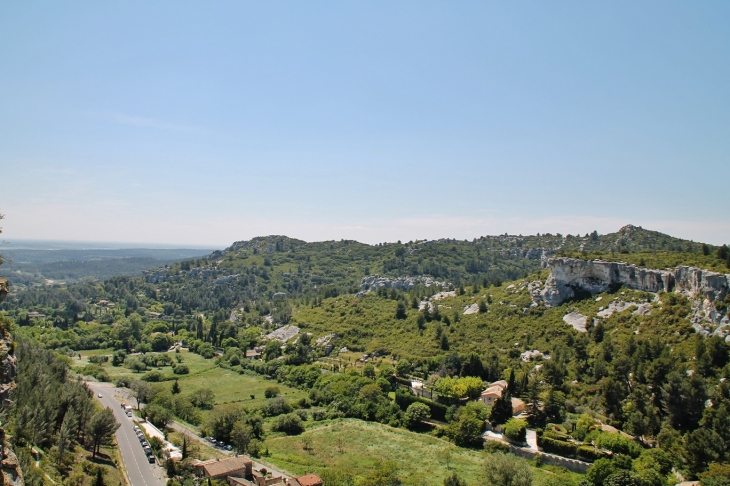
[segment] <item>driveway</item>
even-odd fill
[[[95,397],[104,406],[112,409],[117,420],[121,425],[116,434],[117,443],[124,463],[128,478],[132,486],[164,486],[166,482],[164,471],[160,466],[151,464],[150,465],[134,430],[134,424],[131,418],[127,417],[121,407],[120,402],[113,397],[116,389],[112,384],[103,383],[87,382]],[[101,393],[103,398],[97,397]]]

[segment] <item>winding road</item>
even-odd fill
[[[131,486],[165,486],[166,480],[163,469],[156,465],[149,463],[134,430],[134,424],[131,418],[127,417],[120,404],[114,397],[115,388],[112,384],[87,382],[89,388],[93,391],[96,398],[104,406],[112,409],[117,420],[121,425],[116,434],[117,442]],[[100,393],[103,398],[98,398]]]

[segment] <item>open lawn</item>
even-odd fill
[[[291,401],[295,401],[307,396],[306,392],[266,379],[262,376],[251,372],[240,374],[235,371],[218,367],[213,359],[205,359],[198,355],[183,349],[180,353],[169,352],[175,361],[174,355],[181,356],[184,364],[188,366],[190,373],[186,375],[175,375],[170,367],[152,368],[147,371],[156,370],[162,372],[164,379],[169,380],[177,379],[183,394],[188,394],[203,388],[209,388],[213,390],[216,396],[215,405],[233,403],[249,407],[257,407],[265,404],[264,390],[270,386],[275,386],[279,389],[282,396]],[[123,375],[130,376],[134,379],[140,379],[145,373],[134,373],[123,366],[115,367],[106,362],[103,367],[113,381]],[[87,351],[82,354],[82,359],[71,360],[74,367],[78,369],[88,364],[87,356],[94,354],[112,354],[110,353]],[[162,386],[169,386],[170,381],[165,381]]]
[[[382,461],[396,461],[404,484],[441,486],[445,477],[456,472],[470,484],[479,484],[483,460],[487,455],[486,451],[459,448],[445,440],[379,424],[352,419],[343,419],[315,426],[298,436],[272,438],[265,441],[270,453],[269,462],[297,474],[301,474],[332,468],[344,469],[358,475],[366,474]],[[535,469],[536,480],[553,473]],[[565,484],[572,484],[573,474],[565,473]]]

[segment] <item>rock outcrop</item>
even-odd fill
[[[693,297],[700,297],[711,302],[724,299],[730,288],[730,275],[718,273],[687,266],[679,266],[672,270],[661,270],[641,268],[631,264],[598,260],[588,261],[569,258],[554,258],[547,261],[551,272],[537,298],[550,306],[556,306],[567,300],[577,297],[593,295],[598,293],[615,290],[623,286],[632,289],[651,292],[665,291],[669,292],[674,290],[686,293]]]
[[[586,329],[587,321],[587,316],[583,315],[576,311],[573,311],[563,317],[563,321],[567,324],[572,326],[575,330],[582,333],[587,332],[587,327]]]
[[[376,291],[381,287],[409,290],[417,285],[422,285],[426,287],[435,286],[440,286],[444,287],[449,284],[437,281],[431,277],[427,276],[403,277],[398,277],[393,279],[386,277],[382,277],[378,275],[372,275],[363,278],[361,281],[361,288],[363,292]]]
[[[8,281],[0,277],[0,304],[5,298],[9,292],[9,286]]]
[[[7,328],[0,322],[0,404],[7,405],[15,388],[15,378],[17,374],[17,368],[12,340]],[[2,485],[24,486],[24,482],[17,457],[7,442],[4,429],[0,428],[0,477]],[[8,294],[9,288],[8,281],[0,278],[0,304]]]

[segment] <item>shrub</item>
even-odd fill
[[[520,442],[524,442],[526,438],[526,434],[527,424],[524,420],[512,418],[513,419],[508,420],[504,426],[504,433],[507,438],[513,441]]]
[[[144,409],[144,413],[148,420],[158,428],[164,428],[172,419],[172,413],[165,408],[156,404],[147,405]]]
[[[215,398],[214,392],[210,389],[205,388],[197,390],[191,394],[189,398],[191,403],[196,407],[203,409],[211,409],[213,406]]]
[[[592,447],[586,445],[577,447],[577,454],[578,456],[591,462],[595,461],[606,456],[605,454],[597,450]]]
[[[105,355],[93,355],[95,356],[90,356],[88,359],[89,363],[100,365],[109,361],[109,357]]]
[[[414,402],[418,402],[426,404],[430,408],[431,414],[430,412],[431,417],[437,420],[444,421],[446,420],[446,415],[447,407],[444,405],[418,396],[398,390],[396,392],[396,403],[400,406],[402,410],[407,410],[407,407]]]
[[[415,402],[408,406],[405,414],[406,420],[410,427],[416,426],[430,417],[431,412],[429,407],[425,404],[419,402]]]
[[[288,413],[277,417],[272,424],[272,431],[283,432],[289,435],[298,435],[304,431],[304,427],[300,418],[296,413]]]
[[[148,382],[159,382],[163,380],[163,375],[161,372],[157,371],[152,371],[143,375],[141,379]]]
[[[280,395],[280,390],[275,386],[271,386],[266,388],[264,394],[265,398],[269,399],[270,398],[274,398]]]
[[[263,449],[263,444],[260,440],[256,439],[252,439],[248,444],[247,451],[251,456],[256,458],[260,457],[261,453]]]
[[[179,364],[179,365],[173,367],[173,373],[178,375],[189,374],[189,370],[188,366],[183,364]]]
[[[88,364],[82,368],[79,372],[79,374],[92,376],[99,381],[106,382],[110,381],[110,377],[102,367],[98,365],[94,364]]]
[[[597,446],[611,451],[615,453],[625,454],[630,456],[633,458],[637,458],[641,453],[642,449],[640,445],[632,440],[618,433],[604,433],[606,432],[597,434],[595,441]]]
[[[500,441],[492,440],[487,440],[484,445],[484,449],[489,453],[494,453],[499,452],[508,453],[510,450],[509,446],[505,443]]]
[[[573,443],[550,438],[546,435],[544,435],[540,441],[540,445],[546,452],[550,452],[564,456],[574,456],[577,452],[577,446]]]
[[[528,486],[532,485],[532,472],[526,461],[511,454],[496,453],[487,456],[484,463],[484,476],[486,484],[495,485]]]
[[[262,415],[269,417],[276,416],[288,413],[292,411],[292,408],[286,400],[281,397],[276,397],[265,404],[261,407]]]
[[[214,347],[209,343],[202,343],[197,349],[197,353],[206,359],[212,359],[216,354]]]
[[[312,410],[311,415],[313,421],[319,421],[324,420],[326,414],[325,410],[317,409],[319,410]]]

